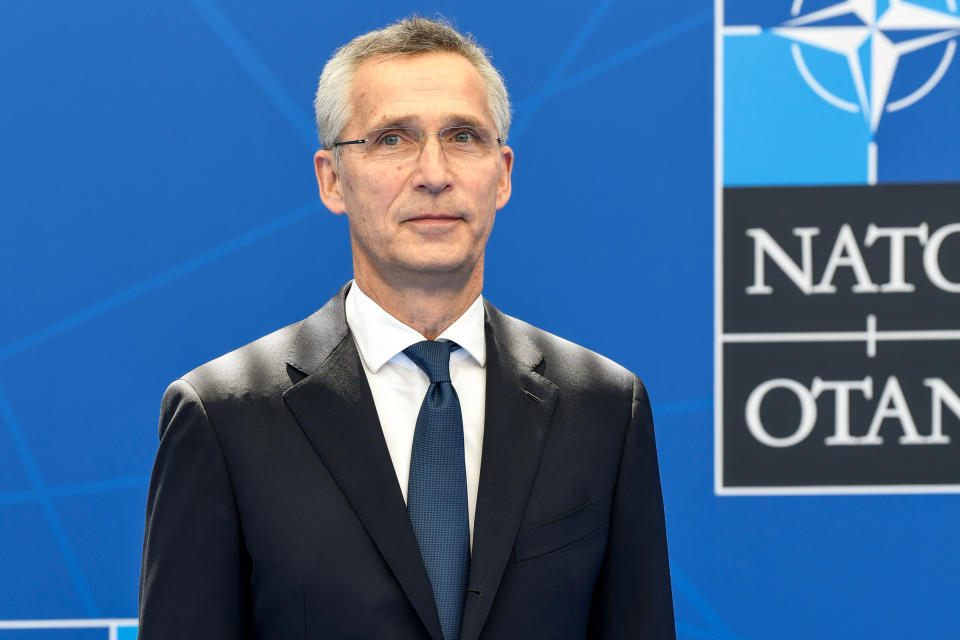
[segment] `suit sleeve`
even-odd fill
[[[633,399],[630,422],[626,433],[612,506],[607,550],[594,591],[587,637],[594,640],[629,638],[656,640],[676,639],[662,496],[650,403],[642,382],[634,377]]]
[[[170,385],[163,398],[159,429],[160,443],[151,479],[148,495],[140,588],[139,623],[141,640],[201,640],[237,639],[249,637],[248,575],[249,562],[245,552],[236,504],[224,455],[199,395],[188,382],[179,380]]]

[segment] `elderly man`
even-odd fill
[[[355,39],[337,51],[322,72],[315,104],[323,149],[314,156],[320,196],[331,212],[348,217],[355,279],[311,316],[200,367],[172,384],[163,398],[159,449],[149,494],[141,587],[140,634],[143,639],[339,638],[464,640],[482,638],[673,638],[674,628],[661,493],[649,401],[639,378],[602,357],[503,314],[481,298],[485,247],[496,213],[510,199],[513,152],[505,143],[511,114],[503,80],[473,40],[436,21],[413,17]]]

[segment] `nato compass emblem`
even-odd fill
[[[746,13],[746,3],[726,2],[727,23],[723,27],[723,97],[725,185],[800,184],[955,181],[960,178],[957,148],[956,120],[960,112],[960,88],[953,65],[960,29],[957,0],[848,0],[832,3],[794,0],[787,16],[776,19],[767,3],[757,11],[761,24],[729,24]],[[937,101],[921,114],[899,121],[889,116],[925,101]]]

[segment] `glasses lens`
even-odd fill
[[[421,142],[425,136],[435,135],[439,137],[444,153],[449,159],[468,161],[486,156],[497,148],[497,140],[494,132],[491,128],[468,126],[446,127],[437,133],[425,133],[418,129],[398,127],[375,129],[368,132],[365,136],[366,142],[363,146],[364,153],[372,160],[404,160],[417,156],[422,146]]]
[[[366,134],[365,152],[373,159],[388,159],[402,157],[412,154],[419,149],[421,134],[418,130],[407,128],[385,128],[372,130]]]
[[[491,129],[483,127],[461,126],[445,128],[441,131],[440,135],[445,151],[455,154],[466,156],[474,156],[486,154],[495,148],[495,138]]]

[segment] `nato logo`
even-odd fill
[[[766,0],[762,1],[728,0],[717,10],[723,45],[718,58],[718,135],[722,136],[722,179],[725,186],[804,185],[948,182],[960,181],[960,61],[955,60],[960,28],[957,0]]]

